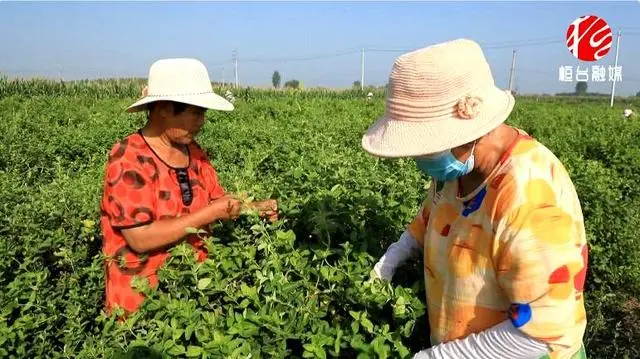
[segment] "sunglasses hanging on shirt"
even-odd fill
[[[193,193],[187,169],[181,168],[175,170],[178,183],[180,187],[181,193],[182,201],[185,206],[189,206],[192,202],[193,198]]]

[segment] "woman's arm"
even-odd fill
[[[149,224],[132,228],[122,229],[121,231],[128,245],[137,253],[144,253],[159,249],[175,243],[183,239],[186,234],[185,229],[191,227],[198,228],[218,220],[234,219],[239,215],[241,207],[241,202],[233,197],[225,196],[214,201],[205,207],[195,212],[180,217],[160,220],[155,221]]]
[[[535,359],[543,357],[548,351],[548,346],[544,343],[530,337],[523,333],[514,326],[510,320],[506,320],[497,325],[477,334],[473,334],[463,339],[449,342],[441,344],[415,354],[414,359],[448,359],[452,358],[463,359]]]

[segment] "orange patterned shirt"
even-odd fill
[[[562,163],[545,147],[520,130],[520,136],[484,183],[467,196],[461,198],[457,181],[433,184],[419,214],[407,229],[424,249],[424,266],[428,311],[433,345],[461,338],[480,332],[510,318],[513,324],[524,333],[550,345],[550,358],[569,358],[580,349],[587,322],[583,294],[587,266],[588,250],[580,202],[570,178]]]
[[[106,263],[106,308],[109,313],[118,305],[127,312],[135,311],[145,298],[131,288],[131,281],[134,276],[147,277],[151,286],[156,286],[158,282],[156,273],[169,254],[165,249],[142,255],[136,254],[127,244],[121,232],[122,229],[145,225],[157,220],[172,218],[204,208],[210,201],[224,196],[224,190],[218,182],[216,172],[205,153],[195,142],[189,145],[189,166],[183,169],[188,173],[192,196],[190,203],[188,197],[183,198],[176,172],[180,169],[169,166],[159,158],[139,132],[128,136],[114,146],[110,152],[105,172],[101,205],[101,225],[103,236],[102,250],[108,259]],[[207,253],[202,242],[195,234],[185,237],[197,250],[199,260],[205,260]]]

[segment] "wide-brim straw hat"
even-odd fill
[[[184,58],[160,59],[152,64],[149,71],[148,84],[143,91],[142,98],[127,108],[128,113],[146,110],[148,104],[158,101],[171,101],[183,103],[209,109],[225,111],[231,111],[235,108],[228,100],[214,93],[210,79],[205,65],[196,59]]]
[[[438,44],[404,54],[398,57],[393,66],[389,79],[389,85],[384,115],[369,127],[362,139],[362,146],[368,152],[376,156],[392,158],[405,157],[418,157],[448,150],[476,140],[496,128],[506,120],[513,108],[515,100],[510,91],[497,88],[490,68],[479,45],[474,41],[466,39],[459,39]]]

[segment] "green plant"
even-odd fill
[[[225,189],[257,198],[278,197],[283,220],[270,226],[249,213],[236,222],[216,225],[212,237],[206,239],[210,254],[206,262],[196,264],[187,245],[172,248],[173,257],[160,272],[160,286],[152,290],[140,281],[138,286],[149,295],[142,309],[122,325],[102,313],[104,289],[98,206],[107,151],[115,141],[139,128],[145,116],[127,114],[122,110],[139,95],[142,80],[85,82],[13,81],[0,79],[0,284],[0,357],[159,357],[163,356],[238,357],[404,357],[430,345],[421,260],[416,258],[399,269],[393,283],[369,282],[371,266],[415,215],[427,189],[426,183],[411,161],[375,159],[359,147],[363,130],[383,112],[384,96],[374,96],[374,101],[362,101],[362,92],[321,90],[287,91],[244,89],[237,91],[236,111],[229,113],[211,112],[198,141],[211,156]],[[640,189],[635,185],[640,174],[639,123],[619,119],[620,108],[609,109],[606,99],[530,98],[521,95],[509,123],[528,131],[560,157],[574,181],[583,206],[591,249],[586,298],[589,322],[585,342],[590,358],[639,358],[638,299],[640,295],[640,249],[635,231],[640,219]]]

